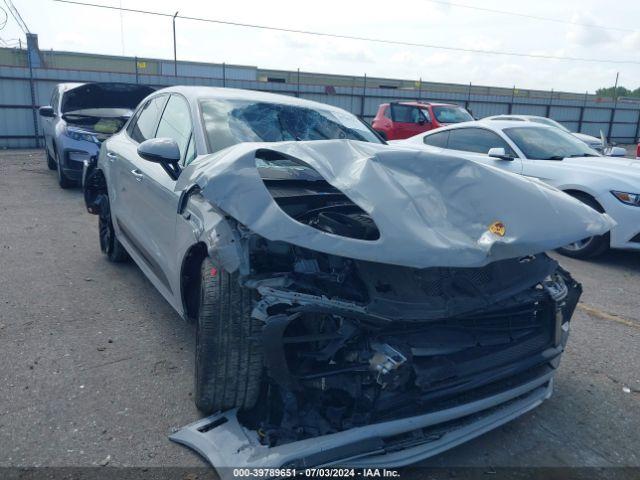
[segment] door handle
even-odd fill
[[[132,171],[131,169],[131,174],[135,177],[136,181],[141,182],[144,177],[144,176],[139,170],[135,169],[133,169]]]
[[[117,154],[113,153],[114,152],[107,151],[106,155],[108,159],[112,162],[116,159],[117,159]]]

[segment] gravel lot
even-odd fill
[[[191,400],[192,391],[194,331],[176,315],[134,264],[116,265],[106,262],[98,249],[97,218],[85,212],[80,190],[63,191],[57,185],[54,172],[48,170],[41,151],[0,151],[0,314],[0,466],[88,466],[108,463],[112,466],[203,466],[198,456],[168,440],[168,433],[200,417]],[[583,284],[585,292],[572,324],[572,336],[556,380],[556,391],[553,397],[536,410],[507,425],[427,462],[431,466],[603,466],[640,466],[640,253],[612,252],[594,262],[582,262],[556,256]]]

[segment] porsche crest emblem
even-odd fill
[[[499,221],[496,221],[489,226],[489,230],[492,234],[493,233],[502,237],[506,234],[506,229],[505,224]]]

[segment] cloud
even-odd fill
[[[591,46],[609,43],[609,42],[613,41],[613,37],[605,30],[601,28],[589,27],[582,25],[574,25],[569,26],[564,38],[572,44],[582,46]],[[577,13],[572,16],[571,21],[576,23],[592,25],[599,25],[599,21],[589,14],[581,13]]]
[[[624,37],[621,43],[624,49],[627,50],[637,52],[640,48],[640,31],[636,31],[629,34]]]

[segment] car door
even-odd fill
[[[55,122],[59,115],[58,101],[59,97],[58,86],[56,85],[53,90],[49,105],[53,108],[54,113],[54,117],[46,117],[40,116],[39,118],[41,122],[45,145],[45,147],[51,155],[55,158],[55,152],[53,146],[54,126]]]
[[[399,104],[391,104],[391,114],[393,122],[393,137],[388,139],[405,139],[423,132],[428,129],[426,117],[422,110],[416,106]]]
[[[465,127],[463,128],[453,128],[449,130],[449,135],[446,148],[447,153],[452,154],[458,154],[466,158],[511,172],[521,174],[522,172],[522,160],[511,146],[501,136],[489,129],[478,127]],[[491,148],[504,148],[506,153],[511,156],[512,160],[507,160],[489,157],[488,152]]]
[[[167,173],[160,164],[143,159],[138,155],[136,145],[136,152],[128,157],[132,168],[128,177],[128,200],[136,206],[131,211],[132,230],[142,254],[154,274],[172,296],[176,293],[177,285],[171,283],[175,276],[170,273],[176,271],[175,258],[175,226],[179,196],[179,192],[175,192],[175,181]],[[153,138],[171,138],[177,142],[183,162],[187,153],[192,132],[192,126],[189,106],[185,98],[177,94],[172,94],[164,106]]]
[[[146,233],[151,229],[158,231],[159,226],[151,227],[147,223],[167,225],[175,216],[175,209],[171,212],[166,212],[156,197],[161,190],[154,184],[159,180],[165,189],[173,185],[166,185],[163,176],[171,180],[160,165],[141,159],[137,152],[138,145],[144,141],[155,137],[159,121],[169,96],[168,94],[159,94],[146,101],[132,119],[125,132],[110,139],[107,144],[106,156],[111,165],[112,170],[110,177],[115,177],[115,195],[110,195],[113,222],[120,240],[131,250],[136,261],[164,296],[170,299],[172,290],[169,285],[168,278],[162,265],[157,247],[157,240],[149,237]],[[149,216],[150,205],[155,205],[158,210]],[[172,225],[168,226],[169,230],[162,234],[173,236]]]

